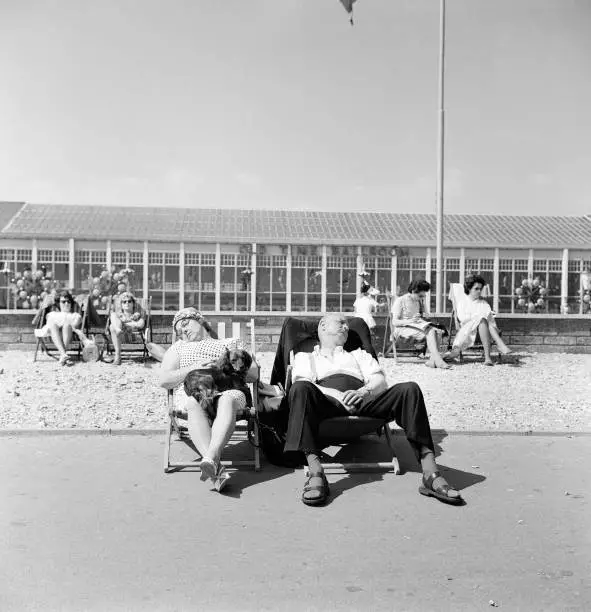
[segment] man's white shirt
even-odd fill
[[[295,355],[292,371],[292,382],[299,380],[307,380],[311,382],[316,382],[334,374],[344,374],[352,376],[367,384],[373,374],[385,374],[377,361],[369,352],[359,349],[349,352],[337,346],[332,354],[326,350],[322,350],[318,344],[311,353],[300,352]]]

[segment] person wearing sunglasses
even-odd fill
[[[54,308],[56,302],[59,306],[59,310],[52,310],[47,314],[44,326],[34,332],[36,337],[43,337],[50,335],[59,352],[59,363],[62,365],[71,365],[73,363],[67,354],[67,348],[71,341],[75,330],[80,328],[82,323],[81,314],[75,311],[76,302],[70,292],[66,291],[61,291],[55,299]]]
[[[109,329],[115,352],[115,355],[112,363],[115,365],[121,365],[121,349],[125,332],[141,332],[144,328],[146,323],[145,318],[145,313],[131,292],[126,291],[120,294],[116,302],[115,309],[110,313]]]

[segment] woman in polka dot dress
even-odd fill
[[[210,327],[200,313],[195,308],[185,308],[178,312],[173,319],[173,334],[178,338],[164,355],[161,366],[159,380],[161,386],[167,389],[174,389],[175,407],[187,411],[189,435],[202,456],[201,467],[201,481],[212,480],[216,490],[221,491],[228,481],[229,475],[220,464],[221,455],[235,428],[237,412],[246,407],[246,399],[242,391],[234,389],[224,391],[217,400],[215,407],[215,416],[212,421],[210,416],[193,397],[187,396],[183,387],[184,379],[190,371],[205,366],[218,359],[227,348],[243,348],[243,342],[237,338],[219,340],[204,336],[205,332],[209,337]]]

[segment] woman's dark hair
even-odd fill
[[[475,284],[481,284],[483,288],[487,283],[483,277],[479,275],[473,274],[475,275],[470,275],[465,278],[464,285],[464,291],[467,296]]]
[[[75,301],[72,295],[69,291],[65,290],[64,290],[59,293],[57,299],[59,305],[60,300],[63,299],[67,299],[69,302],[72,309],[73,309],[75,305]]]
[[[427,292],[430,290],[430,283],[423,279],[418,279],[411,281],[408,287],[408,293],[416,293],[424,291]]]
[[[364,281],[363,281],[360,289],[360,293],[363,295],[367,294],[371,286],[370,284]]]

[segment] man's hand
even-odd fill
[[[349,412],[353,413],[355,408],[356,408],[361,404],[363,400],[368,394],[368,390],[366,388],[362,388],[357,390],[350,390],[344,392],[342,400],[346,407]]]

